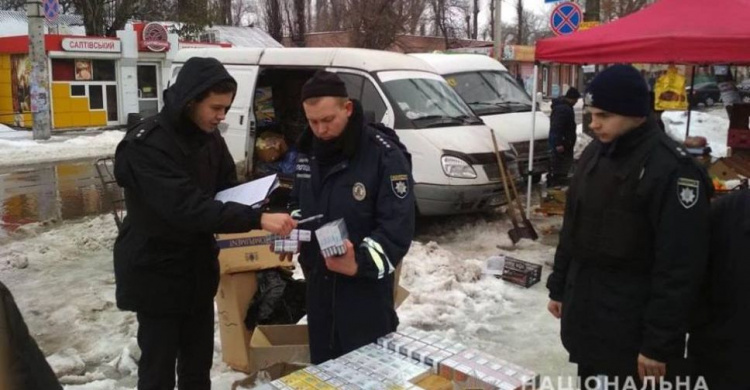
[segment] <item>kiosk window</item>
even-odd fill
[[[71,93],[70,91],[71,96],[75,96],[80,97],[86,96],[86,89],[85,85],[71,85]]]

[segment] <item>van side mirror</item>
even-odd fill
[[[376,115],[374,111],[370,110],[365,110],[363,114],[364,115],[365,123],[375,123],[376,121]]]

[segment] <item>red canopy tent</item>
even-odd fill
[[[661,64],[689,64],[693,65],[718,64],[750,65],[750,0],[658,0],[655,4],[625,17],[590,30],[578,32],[570,35],[542,40],[536,43],[536,61],[570,64],[652,63]],[[534,144],[530,142],[529,172],[532,171]],[[531,179],[527,191],[527,213],[530,209],[531,191]],[[536,88],[538,66],[534,68],[534,92]],[[532,118],[532,141],[535,130],[535,120]],[[534,112],[536,109],[536,94],[533,95]]]
[[[715,64],[750,64],[750,0],[658,0],[655,4],[635,13],[593,29],[559,37],[538,41],[536,45],[536,61],[575,64],[636,63]]]

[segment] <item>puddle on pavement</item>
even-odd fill
[[[111,212],[113,207],[112,199],[121,199],[120,189],[108,184],[106,191],[97,171],[95,164],[96,160],[82,160],[84,161],[52,163],[20,167],[0,168],[0,237],[8,234],[24,224],[54,220],[71,220],[83,217]]]

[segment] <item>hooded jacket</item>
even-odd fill
[[[212,301],[218,286],[218,249],[213,234],[243,232],[260,227],[260,213],[247,206],[231,202],[223,203],[213,199],[216,193],[237,183],[235,165],[224,140],[218,132],[205,133],[186,117],[187,104],[219,82],[233,79],[218,60],[210,58],[192,58],[186,62],[173,86],[165,91],[165,106],[160,113],[132,127],[116,149],[115,178],[124,191],[127,213],[116,241],[114,251],[117,305],[121,309],[154,314],[188,313],[198,304]]]

